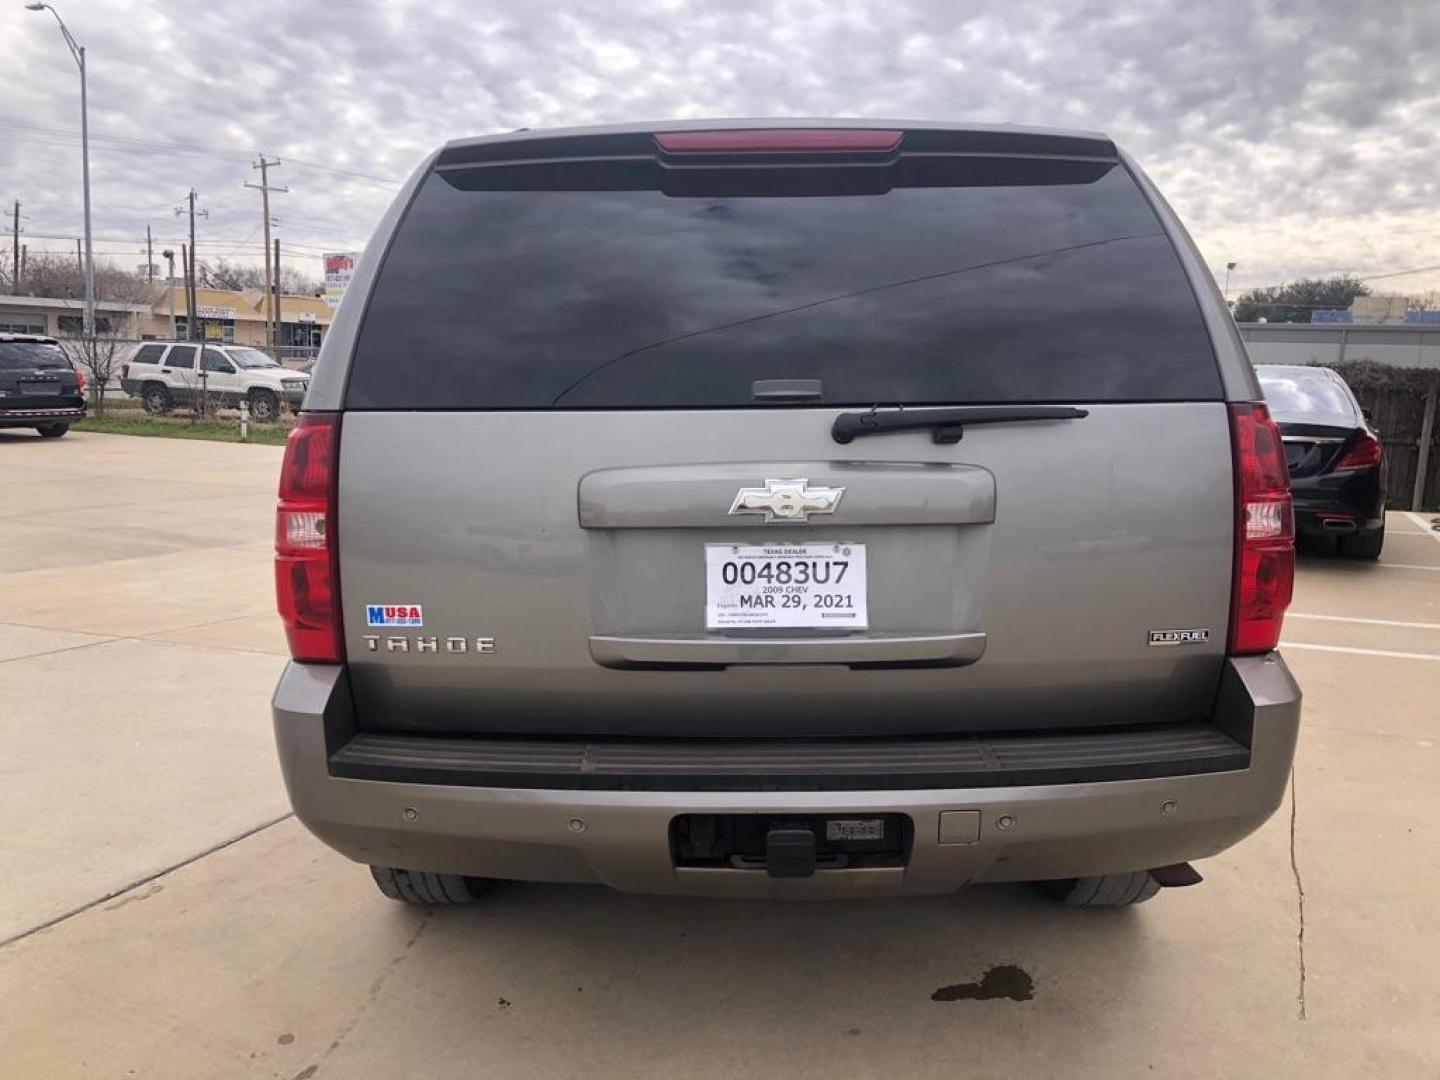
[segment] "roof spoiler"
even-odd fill
[[[436,168],[497,165],[581,159],[657,159],[766,153],[781,155],[827,153],[888,157],[894,154],[954,156],[1011,156],[1079,160],[1113,163],[1119,161],[1117,147],[1107,138],[1017,130],[869,129],[850,127],[790,129],[774,129],[756,125],[728,129],[704,128],[650,132],[593,133],[524,137],[447,146],[438,156]],[[811,147],[797,145],[801,138],[811,140]],[[773,145],[761,145],[768,136]]]

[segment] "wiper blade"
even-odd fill
[[[856,437],[896,431],[930,428],[935,443],[952,444],[961,440],[965,425],[1085,418],[1089,410],[1066,406],[1018,405],[1014,406],[976,406],[941,408],[902,409],[893,411],[846,412],[836,417],[832,427],[832,437],[837,443],[848,444]]]

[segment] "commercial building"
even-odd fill
[[[201,288],[197,290],[197,317],[201,337],[209,340],[260,346],[266,345],[264,292],[260,289],[228,290]],[[126,339],[188,337],[188,312],[184,288],[177,286],[173,290],[173,310],[171,290],[162,288],[155,304],[102,300],[96,302],[97,329]],[[83,303],[80,299],[0,295],[0,331],[44,334],[61,338],[80,336],[83,323]],[[280,297],[281,324],[279,346],[293,348],[317,348],[330,325],[333,309],[320,296],[287,294]]]
[[[201,337],[210,340],[259,346],[265,344],[265,294],[261,289],[229,290],[197,288],[196,313]],[[323,298],[307,295],[283,294],[280,298],[281,330],[278,344],[285,347],[314,347],[319,345],[330,325],[332,310]],[[163,290],[160,300],[148,309],[148,316],[138,328],[140,337],[171,337],[172,290]],[[174,336],[188,338],[187,304],[183,286],[173,288]]]
[[[55,337],[78,336],[83,331],[83,300],[64,298],[0,295],[0,332],[41,334]],[[139,336],[139,326],[148,320],[151,310],[149,304],[100,300],[96,302],[96,325],[102,333],[114,332],[121,337]]]

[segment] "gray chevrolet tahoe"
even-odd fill
[[[1262,824],[1282,800],[1296,739],[1301,695],[1276,647],[1293,580],[1293,520],[1284,452],[1233,324],[1190,238],[1142,171],[1104,135],[910,122],[764,121],[674,123],[526,132],[452,142],[421,164],[380,224],[337,313],[282,466],[277,528],[277,597],[293,655],[273,698],[280,760],[296,814],[325,844],[370,867],[386,896],[423,904],[470,900],[491,879],[603,883],[626,891],[758,897],[942,893],[970,883],[1034,880],[1071,905],[1125,905],[1198,878],[1188,863],[1223,851]]]

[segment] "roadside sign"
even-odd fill
[[[331,308],[338,306],[353,274],[355,264],[359,256],[359,252],[342,252],[324,254],[325,284],[325,301]]]

